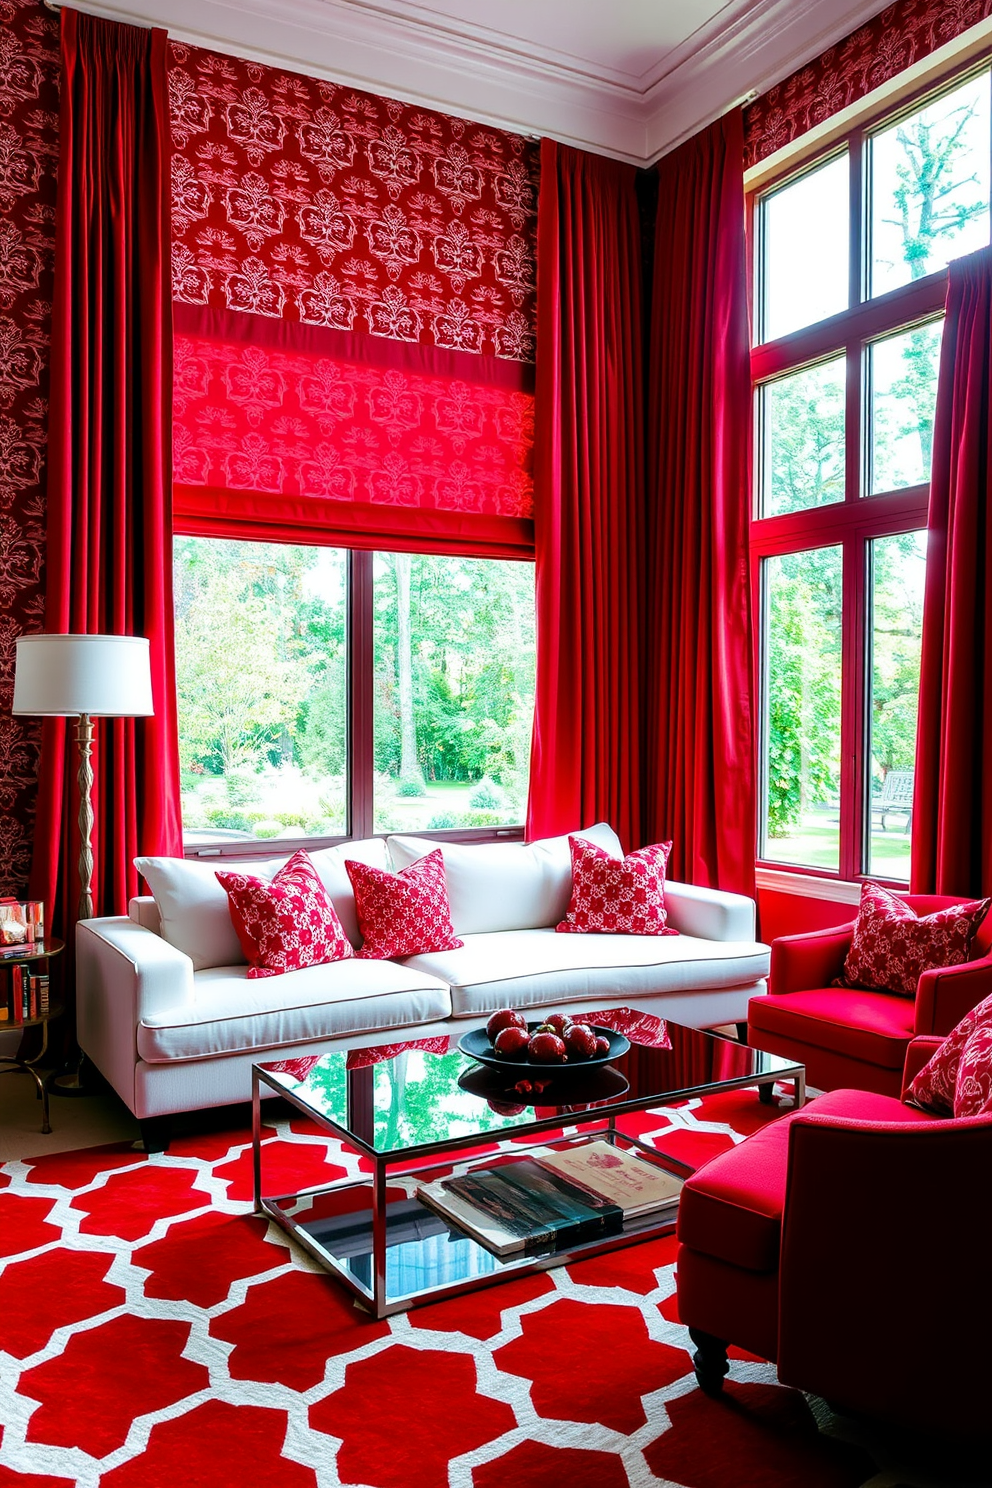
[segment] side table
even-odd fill
[[[49,959],[61,953],[65,943],[53,937],[16,956],[0,956],[0,1004],[9,1008],[13,1016],[0,1023],[0,1031],[22,1031],[29,1027],[41,1025],[42,1029],[42,1042],[40,1052],[30,1060],[16,1056],[0,1056],[0,1064],[29,1073],[37,1085],[37,1097],[42,1101],[43,1113],[42,1134],[49,1134],[51,1130],[49,1115],[49,1096],[46,1084],[36,1067],[43,1059],[48,1049],[48,1028],[51,1020],[61,1015],[63,1008],[61,1003],[49,1002],[44,1010],[25,1017],[15,992],[15,967],[26,967],[35,974],[40,962],[46,969]]]

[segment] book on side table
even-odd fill
[[[647,1159],[620,1149],[601,1139],[488,1168],[475,1168],[463,1176],[439,1180],[419,1187],[418,1197],[501,1258],[552,1247],[563,1248],[585,1240],[618,1233],[627,1219],[677,1207],[683,1180]]]

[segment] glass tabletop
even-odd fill
[[[549,1071],[547,1088],[522,1094],[514,1088],[518,1072],[488,1069],[457,1049],[457,1035],[259,1064],[258,1069],[265,1082],[372,1154],[403,1156],[550,1127],[565,1120],[595,1120],[687,1097],[802,1073],[802,1066],[706,1031],[652,1019],[660,1033],[653,1045],[632,1042],[628,1052],[600,1070]]]

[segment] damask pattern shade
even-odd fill
[[[258,317],[176,306],[175,373],[175,475],[178,512],[233,514],[229,497],[256,496],[258,510],[271,520],[325,527],[324,538],[366,546],[400,537],[391,527],[390,510],[433,512],[435,536],[464,537],[476,546],[529,550],[531,544],[533,408],[529,367],[488,357],[441,351],[320,328],[261,321]]]
[[[184,529],[253,531],[306,528],[319,541],[365,546],[415,546],[528,556],[532,551],[533,338],[535,261],[533,235],[535,166],[530,147],[519,137],[267,67],[173,43],[170,76],[176,382],[175,435],[176,516]]]
[[[199,304],[522,361],[533,360],[535,274],[536,152],[518,136],[293,73],[175,43],[170,46],[170,106],[173,153],[174,296],[177,302]]]

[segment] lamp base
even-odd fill
[[[78,1048],[70,1053],[62,1067],[48,1076],[46,1083],[49,1094],[55,1096],[76,1097],[92,1096],[95,1092],[94,1085],[89,1077],[90,1073],[88,1062],[84,1053]]]

